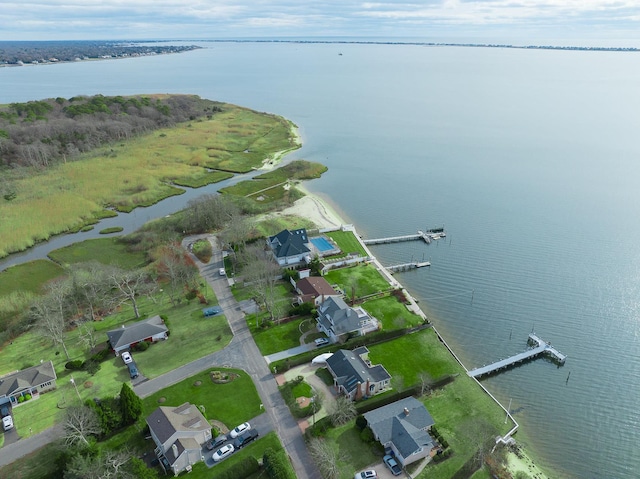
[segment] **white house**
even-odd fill
[[[193,464],[204,460],[202,453],[202,446],[212,438],[211,426],[197,407],[189,403],[185,403],[177,407],[158,407],[146,420],[152,437],[156,445],[155,453],[166,471],[170,471],[177,476],[180,472],[190,469]]]

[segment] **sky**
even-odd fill
[[[0,0],[0,41],[32,40],[191,39],[348,37],[355,38],[419,38],[427,41],[518,42],[542,42],[560,39],[608,40],[612,43],[640,39],[640,0],[427,0],[413,1],[287,0]]]

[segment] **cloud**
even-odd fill
[[[610,30],[626,30],[635,34],[640,16],[639,0],[461,0],[387,1],[318,0],[307,2],[296,0],[100,0],[7,0],[0,10],[0,40],[58,39],[159,38],[183,38],[187,39],[262,36],[389,36],[422,36],[427,32],[444,32],[485,31],[488,35],[498,27],[520,31],[524,28],[539,25],[552,26],[559,32],[584,26],[583,31],[589,33],[587,26],[596,26],[599,32]]]

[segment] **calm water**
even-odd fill
[[[82,94],[193,93],[283,115],[300,125],[305,146],[291,157],[321,161],[330,171],[309,188],[331,199],[365,237],[411,233],[420,228],[446,225],[448,238],[428,246],[414,242],[375,248],[374,253],[386,264],[431,258],[433,267],[398,275],[469,368],[521,351],[532,328],[570,357],[563,369],[541,359],[483,382],[505,405],[511,400],[523,429],[518,434],[560,477],[636,479],[640,473],[639,431],[640,367],[640,224],[636,217],[640,203],[640,142],[636,141],[640,118],[640,54],[369,45],[258,44],[208,43],[205,50],[170,56],[49,66],[0,69],[0,103]]]

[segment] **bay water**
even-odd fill
[[[330,202],[366,238],[414,233],[418,229],[445,226],[447,237],[428,246],[417,242],[372,247],[374,254],[386,265],[431,259],[432,267],[397,274],[469,369],[525,350],[527,335],[533,330],[569,357],[562,369],[542,358],[482,381],[505,406],[509,403],[522,429],[516,434],[551,471],[550,477],[630,479],[640,477],[640,241],[640,188],[636,185],[640,177],[640,65],[638,53],[346,44],[202,42],[203,49],[177,55],[16,68],[0,68],[0,103],[95,94],[191,93],[282,115],[299,125],[304,146],[286,159],[303,158],[327,164],[329,171],[307,187]]]

